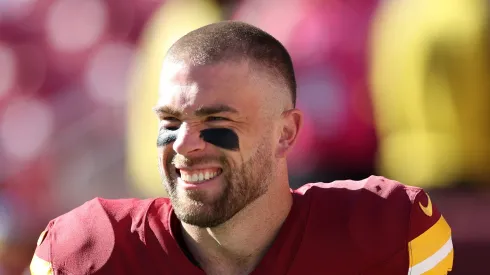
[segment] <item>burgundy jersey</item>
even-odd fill
[[[452,268],[453,252],[450,228],[428,196],[422,189],[405,185],[380,177],[373,176],[361,181],[340,181],[308,184],[292,192],[293,206],[276,239],[252,274],[364,274],[368,275],[427,274],[446,274]],[[164,198],[142,200],[134,199],[108,200],[97,198],[51,221],[41,236],[31,264],[31,274],[152,274],[199,275],[206,274],[189,259],[179,245],[182,232],[169,200]]]

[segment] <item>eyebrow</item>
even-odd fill
[[[178,117],[181,115],[181,112],[178,110],[172,107],[168,106],[162,106],[160,107],[154,107],[153,109],[156,114],[166,114]]]
[[[215,104],[217,105],[205,106],[201,106],[194,111],[195,116],[209,116],[214,114],[223,113],[230,113],[237,114],[238,112],[236,109],[228,105],[222,104]],[[163,107],[158,107],[154,108],[154,111],[158,114],[168,114],[176,117],[180,117],[183,113],[181,111],[175,108],[168,106],[161,106]]]
[[[206,106],[202,106],[200,107],[194,112],[196,116],[207,116],[220,113],[232,113],[237,114],[238,112],[236,109],[230,106],[222,104],[218,104],[216,105]]]

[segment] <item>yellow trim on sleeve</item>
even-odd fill
[[[445,219],[441,216],[437,222],[431,227],[413,240],[409,242],[410,262],[410,268],[418,264],[431,256],[435,253],[450,239],[451,235],[451,230],[448,224]]]

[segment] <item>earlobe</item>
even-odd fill
[[[292,149],[296,141],[303,122],[303,113],[298,109],[292,109],[285,111],[282,115],[282,120],[283,122],[279,141],[279,145],[276,151],[276,157],[281,158],[286,157],[288,152]]]

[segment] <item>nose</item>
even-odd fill
[[[173,148],[175,152],[181,155],[188,155],[203,150],[205,146],[205,142],[200,136],[200,131],[194,128],[194,130],[188,123],[183,123],[180,127],[176,140],[173,144]]]

